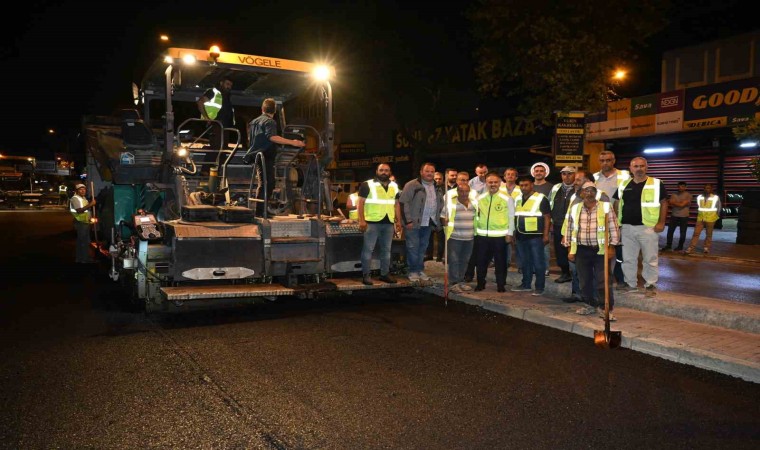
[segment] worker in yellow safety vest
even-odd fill
[[[361,255],[362,271],[362,283],[369,286],[373,284],[370,275],[373,261],[372,256],[375,246],[379,244],[380,275],[379,280],[386,283],[395,284],[396,280],[389,274],[391,247],[394,231],[400,232],[401,226],[401,219],[400,206],[398,201],[399,193],[398,185],[389,179],[391,175],[391,169],[389,164],[382,163],[377,166],[375,178],[361,184],[358,191],[358,214],[359,228],[364,234],[363,247]]]
[[[476,197],[477,211],[475,218],[475,238],[478,242],[475,246],[477,250],[477,284],[474,290],[481,291],[485,289],[486,274],[490,261],[494,259],[495,277],[498,292],[506,292],[506,283],[507,269],[509,262],[509,248],[507,244],[511,242],[513,232],[512,223],[514,219],[515,203],[512,197],[500,191],[501,179],[497,172],[489,172],[486,176],[486,191]]]
[[[359,197],[358,192],[351,193],[348,197],[346,203],[346,207],[348,214],[348,219],[358,221],[358,199]]]
[[[605,194],[611,199],[622,183],[630,179],[630,172],[626,170],[619,170],[615,168],[616,159],[614,152],[607,150],[603,150],[599,155],[598,159],[601,170],[593,175],[592,181],[594,181],[598,191]],[[617,288],[621,290],[629,288],[625,283],[622,269],[623,255],[622,246],[618,245],[616,248],[616,262],[614,276],[617,283]]]
[[[587,305],[576,310],[577,314],[585,315],[597,313],[603,313],[601,300],[605,295],[605,284],[604,280],[605,256],[609,259],[612,265],[607,269],[612,271],[615,263],[614,258],[614,248],[619,242],[619,229],[614,211],[609,202],[598,201],[596,197],[597,189],[593,182],[587,181],[582,186],[580,193],[582,201],[573,205],[569,211],[566,225],[567,239],[570,244],[568,259],[575,263],[580,283],[581,299]],[[611,313],[614,306],[614,298],[611,286],[607,286],[610,303],[610,320],[616,320]]]
[[[623,254],[623,272],[628,292],[638,292],[638,260],[641,253],[643,267],[641,275],[645,283],[645,296],[650,297],[656,296],[656,284],[658,277],[659,233],[664,231],[668,208],[668,196],[665,186],[661,180],[647,175],[647,162],[645,158],[637,157],[631,160],[630,167],[632,178],[622,183],[612,198],[617,201],[618,220],[621,227]]]
[[[522,195],[517,199],[515,209],[515,239],[521,261],[522,283],[511,290],[515,292],[528,292],[532,290],[533,278],[535,273],[535,289],[531,295],[536,296],[543,295],[545,286],[545,274],[546,268],[543,248],[549,241],[549,232],[551,217],[551,211],[548,199],[544,194],[534,191],[533,176],[522,176],[517,179]]]
[[[713,193],[713,188],[712,184],[705,184],[703,193],[697,196],[698,215],[690,245],[684,253],[689,254],[693,253],[698,242],[702,230],[706,229],[706,234],[703,251],[707,255],[710,251],[714,226],[719,218],[719,212],[721,209],[721,203],[719,197]]]
[[[465,172],[458,172],[455,180],[457,187],[451,189],[446,192],[445,203],[440,216],[445,235],[447,251],[446,260],[448,267],[449,281],[453,292],[471,291],[472,287],[462,282],[465,274],[467,265],[472,253],[474,244],[475,218],[477,210],[476,201],[477,193],[469,187],[469,174]]]
[[[71,198],[69,202],[69,208],[74,220],[74,225],[77,237],[76,244],[76,263],[86,264],[95,262],[89,253],[90,243],[90,238],[91,218],[89,209],[93,207],[96,203],[96,199],[88,200],[86,197],[87,190],[85,184],[77,184],[75,187],[75,193]]]

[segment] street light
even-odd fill
[[[164,34],[160,35],[160,40],[164,42],[168,42],[169,40],[169,36]]]

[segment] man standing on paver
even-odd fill
[[[706,231],[706,235],[703,252],[704,254],[708,254],[711,248],[713,228],[719,217],[718,213],[721,209],[721,203],[719,197],[713,194],[713,186],[707,183],[704,187],[704,192],[697,197],[698,214],[692,239],[688,248],[685,253],[690,254],[694,251],[699,239],[703,227]]]
[[[642,276],[645,283],[645,296],[650,297],[656,296],[656,283],[658,279],[658,234],[664,230],[668,207],[667,192],[664,183],[659,179],[647,176],[647,160],[641,156],[631,159],[630,168],[633,177],[623,183],[613,197],[616,202],[623,246],[623,273],[630,292],[638,292],[638,277],[637,273],[639,253],[643,260]]]
[[[630,179],[630,173],[625,170],[619,170],[615,168],[616,159],[613,152],[607,150],[600,152],[598,160],[600,164],[601,170],[594,174],[594,180],[598,190],[603,192],[611,199],[615,193],[624,182]],[[622,290],[628,289],[624,279],[622,268],[623,257],[622,246],[618,245],[616,248],[616,262],[614,274],[617,284],[617,289]]]

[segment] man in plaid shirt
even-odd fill
[[[608,202],[603,202],[596,199],[597,190],[595,184],[589,181],[582,186],[580,194],[584,202],[573,205],[567,217],[567,229],[565,235],[570,246],[568,259],[575,262],[579,278],[583,302],[588,305],[577,310],[577,314],[586,315],[598,312],[603,317],[603,304],[598,304],[595,298],[595,290],[599,295],[600,300],[604,298],[604,269],[605,247],[607,247],[606,255],[610,264],[608,270],[613,271],[615,262],[615,251],[614,246],[619,244],[620,240],[619,228],[614,210]],[[614,305],[614,299],[612,289],[608,286],[611,312]],[[610,313],[610,321],[616,320],[614,315]]]

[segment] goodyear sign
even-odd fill
[[[753,117],[760,117],[760,76],[747,79],[739,80],[621,100],[608,103],[606,110],[589,114],[586,123],[586,133],[589,141],[704,129],[736,126],[748,121]]]
[[[747,122],[760,110],[760,77],[746,79],[688,89],[686,91],[684,115],[684,129],[688,130],[734,126]]]

